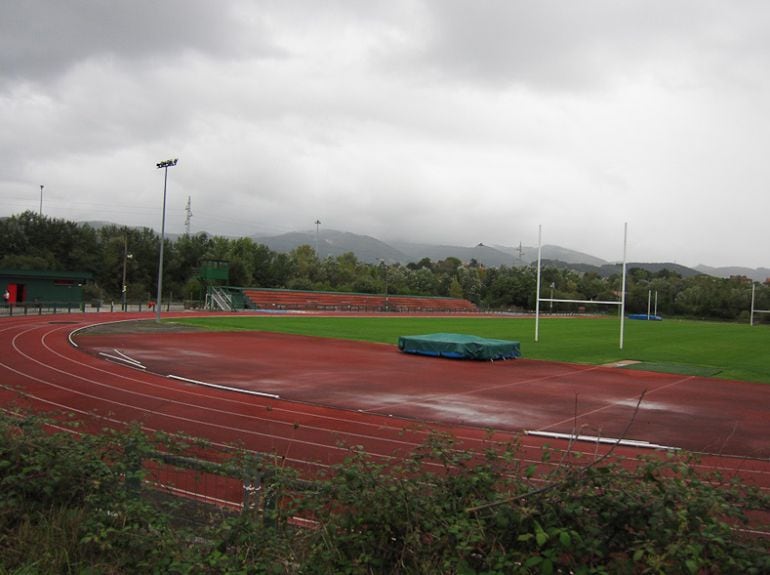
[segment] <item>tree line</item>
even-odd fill
[[[279,253],[247,237],[231,238],[200,233],[164,240],[164,292],[177,300],[198,302],[204,299],[207,286],[198,270],[208,261],[226,261],[229,265],[229,285],[237,286],[464,298],[487,310],[532,311],[536,304],[537,271],[534,265],[487,267],[474,260],[466,263],[452,256],[436,262],[426,258],[408,264],[381,262],[374,264],[361,261],[352,253],[320,259],[311,245],[302,245],[287,253]],[[109,225],[97,228],[65,220],[46,217],[29,211],[0,220],[0,265],[1,269],[83,271],[92,273],[95,281],[85,289],[86,298],[120,302],[125,271],[127,301],[132,302],[151,301],[156,289],[160,236],[151,229]],[[727,279],[703,275],[685,277],[666,269],[656,272],[633,267],[627,272],[626,309],[632,313],[645,313],[649,305],[661,315],[726,320],[746,320],[751,306],[752,280],[738,275]],[[581,272],[545,263],[541,275],[541,298],[617,301],[623,285],[620,272],[606,277],[594,272]],[[610,311],[597,304],[541,303],[542,312]],[[756,285],[755,309],[770,309],[770,285]]]

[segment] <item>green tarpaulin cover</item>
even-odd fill
[[[399,337],[398,344],[399,349],[404,352],[438,357],[463,358],[482,360],[511,359],[521,356],[520,343],[516,341],[489,339],[471,335],[444,333]]]

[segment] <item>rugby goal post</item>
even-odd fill
[[[762,309],[755,309],[755,298],[756,284],[752,283],[751,305],[750,318],[750,326],[754,326],[754,314],[770,314],[770,310]]]
[[[607,301],[563,299],[545,298],[541,297],[542,225],[539,226],[538,239],[537,279],[536,286],[537,293],[536,304],[535,331],[535,342],[539,342],[539,329],[540,303],[544,302],[596,304],[613,305],[619,306],[619,310],[620,320],[619,349],[623,350],[624,342],[624,326],[625,310],[626,288],[626,265],[627,235],[628,225],[626,221],[624,228],[621,296],[620,300]]]

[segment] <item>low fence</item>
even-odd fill
[[[108,312],[115,312],[138,313],[155,311],[155,307],[148,302],[138,303],[128,303],[124,305],[120,302],[100,302],[96,302],[79,304],[70,302],[30,302],[0,305],[0,317],[7,316],[19,316],[53,314],[74,314]],[[162,311],[182,311],[188,308],[187,302],[175,302],[171,301],[162,303]]]

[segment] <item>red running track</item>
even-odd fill
[[[7,318],[0,322],[0,403],[7,409],[14,404],[43,411],[66,411],[85,418],[97,418],[105,425],[136,420],[147,429],[186,433],[224,446],[238,444],[259,453],[271,453],[288,464],[313,469],[341,462],[354,445],[376,458],[387,459],[406,453],[423,443],[430,429],[452,433],[461,448],[480,451],[492,441],[510,441],[522,430],[571,431],[577,408],[577,424],[586,434],[601,429],[604,437],[628,422],[641,390],[646,389],[650,407],[640,409],[630,436],[675,446],[722,452],[702,457],[703,469],[719,469],[727,476],[738,474],[750,482],[770,489],[770,466],[766,440],[752,435],[768,431],[768,389],[758,385],[759,396],[743,395],[744,384],[610,369],[520,360],[492,364],[431,359],[402,355],[391,346],[272,334],[204,334],[194,333],[132,336],[78,335],[76,340],[96,353],[123,354],[149,369],[111,362],[73,346],[67,336],[83,327],[107,321],[150,318],[148,314],[103,314]],[[732,423],[729,433],[707,439],[697,422],[704,417],[690,404],[707,385],[732,389],[721,410]],[[568,442],[526,435],[521,439],[523,464],[538,463],[543,444],[565,449]],[[225,390],[164,377],[169,373],[199,381],[281,395],[280,399]],[[667,425],[661,409],[678,398],[690,425]],[[620,446],[614,454],[628,458],[650,451]],[[587,443],[578,446],[592,457],[610,448]],[[673,392],[696,380],[698,391]],[[671,427],[680,431],[655,435]],[[714,427],[714,417],[706,427]]]

